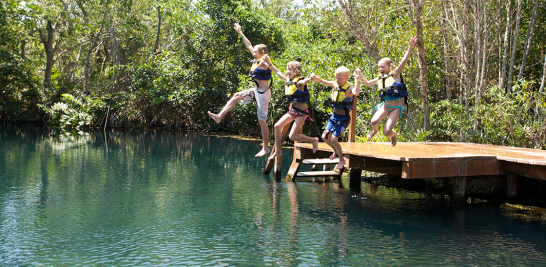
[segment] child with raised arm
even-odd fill
[[[356,98],[354,97],[359,95],[359,79],[361,75],[361,71],[357,68],[354,72],[355,80],[355,85],[348,82],[350,75],[350,70],[347,68],[342,66],[335,70],[335,81],[327,81],[322,79],[314,74],[311,74],[310,78],[322,84],[332,87],[330,106],[334,107],[334,111],[329,120],[322,135],[322,139],[335,151],[330,157],[330,159],[334,159],[337,155],[339,158],[339,163],[336,165],[335,170],[339,170],[344,169],[345,161],[341,147],[338,140],[349,124],[351,119],[350,116],[350,111]]]
[[[371,123],[373,129],[367,136],[367,141],[370,141],[378,131],[378,125],[382,119],[389,117],[383,129],[383,134],[387,137],[391,138],[391,146],[394,147],[397,143],[397,133],[393,130],[397,122],[403,113],[403,108],[405,101],[407,104],[407,97],[408,95],[406,86],[404,83],[401,73],[410,56],[417,41],[415,37],[410,40],[409,47],[399,66],[395,68],[391,59],[387,58],[382,58],[378,63],[379,76],[369,81],[365,78],[361,76],[362,85],[367,86],[378,84],[381,99],[381,103],[376,108],[376,112],[372,118]]]
[[[285,87],[285,101],[291,103],[291,107],[289,111],[275,123],[274,127],[275,139],[275,151],[270,155],[269,159],[273,159],[278,156],[282,156],[282,143],[283,139],[282,132],[283,127],[295,120],[289,135],[290,140],[302,142],[310,142],[313,146],[313,152],[317,152],[319,139],[315,137],[309,137],[303,134],[298,134],[297,132],[304,123],[309,113],[307,107],[310,97],[307,85],[313,79],[302,77],[302,63],[295,61],[287,62],[286,74],[282,74],[272,63],[267,55],[263,57],[264,59],[274,73],[286,82]]]
[[[269,153],[270,153],[269,144],[269,129],[266,121],[268,116],[268,107],[271,96],[271,93],[268,82],[271,78],[271,71],[263,58],[267,53],[267,47],[263,44],[259,44],[253,47],[251,43],[242,32],[241,27],[237,22],[234,26],[235,31],[241,36],[247,49],[251,52],[254,58],[249,76],[256,85],[255,87],[236,93],[228,102],[221,111],[220,113],[216,114],[209,111],[207,113],[216,123],[220,123],[226,114],[233,109],[238,101],[241,101],[241,104],[247,104],[252,102],[256,102],[257,108],[257,115],[263,140],[263,147],[254,157],[261,157]]]

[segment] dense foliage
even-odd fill
[[[400,141],[459,141],[498,144],[546,149],[544,76],[546,33],[546,7],[541,0],[500,0],[449,2],[435,0],[426,2],[397,0],[383,1],[302,1],[276,0],[256,2],[250,0],[152,1],[148,0],[116,1],[109,0],[71,1],[42,0],[38,1],[7,0],[0,3],[0,123],[36,123],[71,128],[97,127],[160,128],[221,132],[259,136],[254,105],[239,105],[218,125],[206,116],[206,111],[218,112],[234,93],[252,86],[245,79],[251,55],[233,29],[233,23],[240,22],[247,38],[254,44],[266,44],[275,65],[284,72],[288,61],[297,60],[303,63],[305,76],[314,73],[327,80],[334,79],[334,70],[342,65],[351,69],[360,68],[368,79],[377,75],[376,54],[398,63],[407,49],[409,38],[416,35],[418,25],[422,20],[426,69],[419,61],[417,47],[402,73],[410,89],[409,112],[403,116],[396,129],[401,132]],[[312,82],[311,121],[307,121],[304,133],[318,136],[331,110],[323,106],[330,89]],[[358,100],[357,139],[361,141],[370,128],[369,123],[378,99],[374,88],[364,87]],[[282,102],[282,90],[274,90],[270,106],[270,126],[287,111]],[[420,72],[427,69],[425,88]],[[274,79],[274,89],[282,86],[280,79]],[[373,141],[387,141],[383,135],[377,135]],[[421,13],[415,12],[418,5],[423,8]]]

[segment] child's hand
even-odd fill
[[[357,68],[356,70],[355,68],[354,75],[355,79],[360,79],[361,75],[361,70]]]
[[[410,46],[412,46],[412,47],[416,45],[417,41],[417,39],[418,38],[414,37],[410,39]]]
[[[265,62],[269,64],[270,62],[271,64],[270,57],[267,55],[269,54],[264,54],[262,57],[262,58]]]
[[[312,73],[309,78],[313,81],[316,79],[317,75],[314,73]]]
[[[238,23],[234,23],[234,29],[237,31],[235,32],[241,33],[241,27]]]

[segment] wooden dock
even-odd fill
[[[507,197],[514,197],[517,193],[517,180],[519,176],[540,180],[546,180],[546,151],[540,150],[511,147],[465,143],[439,142],[399,142],[395,147],[391,147],[389,143],[355,143],[356,113],[356,102],[351,112],[351,120],[348,131],[348,142],[340,142],[346,161],[345,168],[350,168],[350,180],[351,186],[360,187],[362,170],[398,175],[405,179],[418,179],[447,178],[451,179],[452,195],[459,197],[464,197],[468,177],[499,175],[507,175]],[[306,164],[311,159],[321,159],[328,158],[334,151],[324,142],[319,143],[319,151],[312,153],[312,145],[308,144],[295,142],[293,160],[286,179],[295,180],[302,164]],[[263,173],[267,175],[273,170],[275,176],[280,177],[282,161],[282,155],[268,161]],[[306,173],[300,177],[307,177],[313,175],[331,175],[328,165],[324,165],[324,172]],[[286,125],[282,130],[283,138],[289,130],[290,125]],[[300,134],[302,129],[298,129]]]
[[[507,175],[508,196],[514,196],[517,192],[517,175],[540,180],[546,180],[546,151],[512,147],[466,143],[434,142],[399,142],[395,147],[391,147],[389,143],[363,143],[345,142],[341,144],[345,155],[346,167],[351,169],[351,177],[360,177],[362,170],[398,175],[405,179],[443,178],[448,177],[453,179],[454,193],[464,195],[466,178],[474,176]],[[295,144],[294,158],[286,179],[294,180],[303,160],[328,157],[334,151],[324,143],[320,143],[317,153],[312,153],[312,144]]]

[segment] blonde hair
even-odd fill
[[[265,44],[259,44],[254,47],[254,48],[261,52],[262,54],[266,54],[267,52],[267,48]]]
[[[387,57],[383,58],[378,61],[378,64],[382,62],[386,63],[389,67],[389,71],[393,69],[394,69],[394,65],[391,59]]]
[[[287,68],[290,67],[291,67],[294,72],[294,77],[298,77],[302,75],[302,66],[301,62],[295,61],[291,61],[287,63]]]
[[[350,70],[346,67],[344,66],[340,66],[342,67],[339,67],[335,70],[335,74],[340,74],[346,76],[350,76]]]

